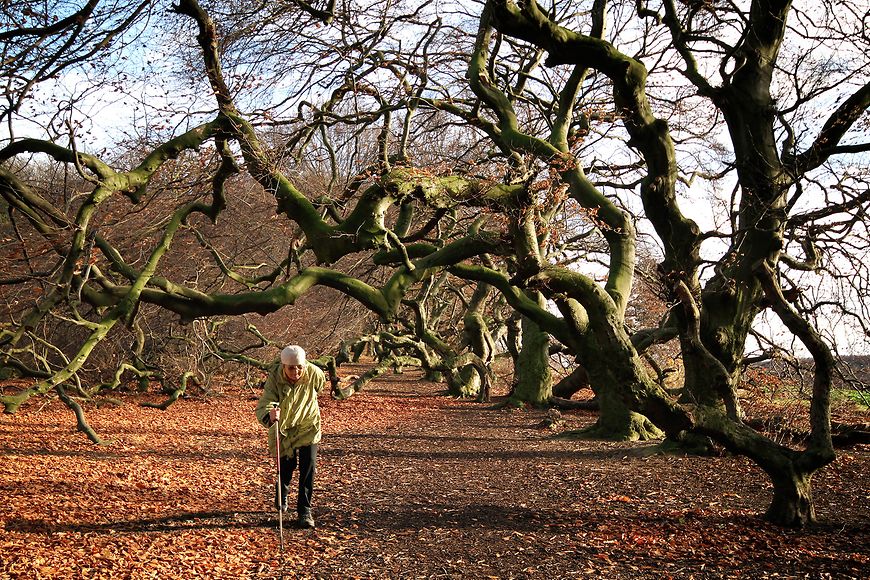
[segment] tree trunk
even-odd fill
[[[687,427],[678,427],[679,421],[671,421],[665,394],[661,392],[662,398],[657,402],[653,395],[658,385],[648,377],[639,356],[625,356],[626,343],[622,348],[612,338],[608,342],[597,340],[588,345],[581,362],[588,376],[589,384],[599,405],[599,418],[595,425],[583,431],[584,437],[607,440],[628,441],[659,439],[664,435],[656,423],[676,434]]]
[[[521,323],[522,317],[516,313],[506,321],[506,349],[511,356],[515,366],[518,359],[521,348],[521,340],[522,334]]]
[[[456,373],[454,380],[448,380],[449,394],[455,397],[467,398],[476,397],[480,391],[481,383],[479,375],[472,366],[466,366]]]
[[[597,396],[600,408],[599,420],[592,426],[577,433],[586,438],[602,439],[617,441],[643,441],[664,438],[664,433],[645,417],[630,410],[614,389],[605,389]]]
[[[815,522],[815,514],[811,488],[811,480],[812,474],[800,473],[789,469],[786,473],[772,475],[774,495],[771,503],[765,515],[765,519],[777,525],[800,528]]]
[[[545,406],[552,393],[552,375],[549,365],[549,335],[528,318],[522,317],[522,346],[515,367],[515,384],[509,403],[516,404],[529,403],[538,407]],[[543,305],[543,296],[538,293],[537,298],[539,304]]]
[[[463,342],[467,344],[471,352],[487,365],[491,362],[494,352],[494,343],[485,320],[481,314],[475,309],[468,312],[464,317]],[[466,397],[479,396],[484,400],[489,400],[489,393],[482,389],[483,385],[480,374],[473,366],[464,366],[458,374],[459,378],[458,393],[451,393],[459,396]]]

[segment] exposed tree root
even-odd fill
[[[712,441],[709,437],[692,433],[683,433],[679,439],[675,439],[667,438],[659,444],[643,449],[637,450],[635,454],[639,456],[666,455],[671,455],[684,456],[688,455],[701,456],[709,456],[718,454]]]
[[[630,411],[630,417],[628,421],[605,425],[601,423],[600,419],[593,425],[585,429],[568,431],[559,434],[558,438],[571,438],[591,440],[624,441],[645,441],[661,439],[666,435],[648,419],[642,415]]]

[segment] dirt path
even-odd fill
[[[315,502],[316,532],[285,529],[287,548],[281,559],[269,489],[273,476],[265,452],[265,434],[251,416],[257,393],[247,392],[180,401],[164,412],[129,405],[88,409],[89,420],[103,436],[117,439],[112,446],[97,449],[72,432],[71,415],[58,403],[0,417],[0,578],[319,578],[866,578],[870,567],[870,448],[849,449],[814,481],[820,525],[808,531],[781,531],[757,519],[771,496],[766,480],[744,458],[639,457],[635,452],[646,444],[612,444],[554,439],[538,425],[544,414],[537,411],[497,411],[436,395],[437,386],[419,382],[412,373],[388,377],[344,403],[323,398],[325,436],[321,448]],[[567,427],[576,428],[592,422],[591,414],[570,414]]]

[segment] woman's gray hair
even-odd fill
[[[282,350],[280,357],[282,364],[293,366],[304,366],[306,363],[306,354],[303,348],[297,345],[289,345]]]

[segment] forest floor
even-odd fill
[[[767,478],[745,458],[725,455],[716,457],[643,456],[651,443],[611,443],[554,438],[554,431],[540,426],[544,411],[508,410],[442,396],[437,385],[419,382],[415,373],[383,377],[343,403],[321,396],[325,435],[320,448],[315,498],[316,531],[297,529],[286,522],[282,555],[272,497],[273,468],[266,451],[265,431],[252,416],[258,392],[236,389],[180,400],[165,411],[143,408],[137,402],[160,400],[156,395],[122,395],[124,405],[86,406],[90,424],[113,444],[96,447],[74,430],[74,416],[58,401],[29,404],[14,416],[0,416],[0,578],[158,578],[162,580],[202,578],[869,578],[870,570],[870,445],[840,450],[837,461],[813,478],[818,524],[806,530],[782,530],[759,518],[772,496]],[[590,425],[593,413],[567,412],[565,430]]]

